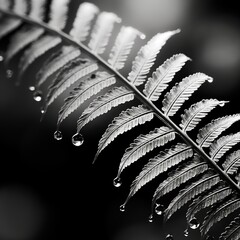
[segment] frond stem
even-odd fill
[[[202,158],[218,173],[220,174],[220,176],[228,182],[239,195],[240,193],[240,189],[238,185],[208,156],[203,149],[196,144],[192,139],[173,122],[169,117],[165,115],[149,100],[133,85],[121,74],[111,66],[103,59],[99,56],[92,52],[88,47],[81,43],[76,41],[69,35],[60,30],[54,29],[50,27],[44,22],[39,22],[30,18],[26,16],[20,15],[6,10],[0,9],[0,12],[9,16],[15,18],[21,19],[23,22],[35,25],[36,26],[42,28],[46,31],[52,34],[60,36],[62,39],[70,44],[75,46],[79,48],[92,58],[98,61],[102,65],[119,78],[119,80],[123,82],[129,89],[133,91],[138,99],[148,107],[154,111],[155,116],[161,120],[165,124],[169,127],[175,130],[176,133],[182,138],[184,142],[192,146],[193,150]]]

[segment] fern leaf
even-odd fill
[[[200,129],[196,140],[200,147],[209,147],[214,140],[224,131],[231,126],[231,125],[240,120],[240,114],[237,114],[233,115],[227,116],[220,118],[216,119],[211,122],[201,129]]]
[[[212,159],[213,160],[216,162],[229,150],[235,145],[239,143],[240,141],[240,132],[238,132],[238,133],[225,136],[222,137],[213,143],[212,144],[210,147],[210,152],[209,152]]]
[[[108,12],[104,12],[100,13],[97,19],[91,35],[91,39],[88,46],[92,51],[93,52],[97,54],[102,54],[104,51],[107,45],[115,22],[119,23],[122,21],[121,20],[116,14]]]
[[[214,175],[210,174],[206,174],[199,180],[193,183],[188,187],[185,189],[181,190],[177,196],[172,200],[168,207],[165,211],[165,216],[164,214],[165,220],[171,219],[170,218],[173,214],[187,203],[192,199],[205,191],[210,189],[220,181],[220,178],[218,174]]]
[[[141,106],[131,108],[121,112],[119,116],[115,117],[111,124],[110,124],[100,140],[98,146],[98,150],[94,159],[94,163],[100,153],[118,136],[123,133],[128,131],[139,125],[141,125],[148,121],[152,120],[154,116],[153,111],[147,108],[143,105],[139,105]]]
[[[240,208],[240,199],[234,196],[231,199],[225,202],[224,202],[219,206],[216,209],[214,208],[208,212],[206,216],[200,229],[202,236],[205,236],[214,225],[218,222],[225,218],[230,214],[234,212]]]
[[[11,2],[8,0],[0,0],[0,9],[7,10],[9,10],[11,6]]]
[[[28,10],[28,1],[24,0],[17,0],[13,1],[13,10],[12,8],[13,12],[15,12],[17,14],[22,15],[26,15]]]
[[[197,213],[203,209],[206,208],[213,206],[213,205],[227,197],[232,193],[232,189],[229,187],[225,187],[222,181],[221,183],[220,187],[208,193],[203,196],[201,196],[193,201],[191,205],[190,205],[186,214],[187,221],[190,222],[190,220],[194,218]]]
[[[94,62],[89,61],[91,60],[78,58],[69,63],[63,68],[62,69],[53,81],[51,85],[50,85],[48,89],[48,93],[46,99],[44,109],[45,113],[50,104],[52,104],[57,97],[61,94],[69,87],[77,81],[86,76],[92,73],[98,69],[98,65]]]
[[[120,177],[120,175],[124,169],[145,155],[149,152],[158,147],[163,146],[170,141],[174,140],[175,138],[175,132],[167,127],[160,127],[162,128],[157,128],[149,133],[145,135],[141,135],[136,138],[133,143],[131,143],[129,148],[127,148],[121,160],[119,167],[118,173],[118,177]],[[165,160],[174,165],[175,162],[183,160],[183,154],[178,156],[178,152],[184,152],[188,150],[185,145],[180,144],[169,150],[165,152],[161,152],[158,156],[153,159],[150,160],[150,162],[160,163]]]
[[[224,232],[221,235],[219,239],[222,240],[239,240],[240,238],[240,216],[238,216],[232,221],[231,222],[227,227],[226,227]]]
[[[187,146],[184,144],[178,144],[173,150],[171,149],[167,152],[163,152],[159,155],[156,157],[152,159],[146,164],[141,172],[136,178],[133,182],[131,186],[130,192],[125,203],[126,204],[131,197],[139,190],[145,185],[153,179],[169,168],[190,157],[193,155],[193,151],[192,151],[191,147]],[[183,169],[179,175],[182,175],[182,179],[178,177],[178,180],[174,181],[173,177],[168,179],[168,183],[166,180],[166,185],[168,184],[172,185],[172,188],[176,188],[174,187],[182,181],[179,179],[188,180],[186,179],[193,175],[194,164],[190,164],[192,165],[186,167],[184,171]],[[198,168],[198,173],[194,173],[196,175],[202,171],[201,168]],[[162,185],[160,183],[159,190],[159,191],[157,195],[160,194],[161,190],[160,189]],[[192,168],[192,170],[189,169]],[[187,170],[188,174],[186,172]],[[165,186],[162,187],[165,188]]]
[[[168,193],[172,191],[178,187],[182,184],[185,183],[191,179],[202,173],[206,172],[208,169],[208,165],[205,163],[197,161],[196,162],[194,157],[194,160],[189,163],[185,164],[184,167],[180,168],[175,171],[172,172],[167,179],[162,182],[157,188],[153,196],[152,203],[153,207],[155,205],[156,201]],[[190,156],[189,154],[189,157],[191,157],[193,153],[192,151]],[[185,156],[183,156],[184,158],[185,160]]]
[[[115,42],[114,46],[111,51],[110,57],[108,61],[109,63],[114,69],[119,70],[123,68],[127,59],[128,55],[129,55],[134,44],[135,40],[138,35],[142,38],[146,37],[140,32],[134,28],[130,27],[127,27],[123,26],[120,31]]]
[[[77,12],[77,15],[73,23],[73,27],[71,31],[70,30],[70,34],[74,39],[74,40],[78,42],[82,42],[86,40],[89,34],[91,26],[91,24],[94,18],[99,11],[98,7],[92,3],[85,2],[81,4],[80,4],[79,8]]]
[[[239,150],[237,151],[236,151],[226,157],[226,159],[223,164],[224,171],[228,174],[232,174],[230,175],[237,173],[238,169],[240,166],[240,150]]]
[[[88,99],[93,96],[99,92],[103,89],[108,87],[116,83],[116,80],[114,76],[109,74],[106,72],[97,72],[97,73],[91,76],[90,79],[80,83],[80,85],[71,92],[69,97],[65,100],[65,104],[64,104],[59,112],[58,117],[57,127],[58,129],[61,123],[64,119],[65,119],[83,103]]]
[[[104,114],[111,110],[113,107],[117,107],[121,104],[131,101],[134,99],[134,93],[124,87],[115,87],[104,95],[100,96],[91,103],[87,109],[83,112],[78,121],[77,126],[77,132],[79,133],[81,130],[85,125],[99,116]]]
[[[188,100],[191,96],[205,81],[212,82],[212,78],[202,73],[196,73],[185,78],[179,83],[176,84],[171,90],[171,91],[166,94],[164,99],[163,101],[163,105],[162,109],[165,115],[168,116],[173,116],[179,109],[183,104],[184,102]]]
[[[6,64],[23,49],[31,43],[38,39],[44,32],[44,29],[36,27],[29,26],[25,26],[20,30],[18,31],[11,37],[7,52],[6,53]]]
[[[194,129],[204,117],[206,117],[209,112],[213,110],[216,106],[224,106],[225,103],[227,103],[227,101],[219,101],[215,99],[211,99],[207,100],[203,100],[199,102],[192,105],[189,109],[185,110],[183,115],[181,115],[182,120],[180,126],[184,132],[190,131]]]
[[[29,13],[30,18],[34,19],[40,21],[38,20],[43,20],[44,18],[45,12],[45,8],[46,0],[31,0],[31,6],[30,15]]]
[[[36,79],[35,88],[39,88],[48,78],[49,77],[56,72],[66,65],[69,61],[70,62],[80,56],[81,53],[80,50],[72,46],[63,46],[62,48],[47,59],[44,63],[42,67],[39,71],[36,76]]]
[[[68,8],[69,2],[71,0],[52,0],[50,8],[50,19],[48,23],[50,27],[54,28],[58,30],[62,30],[65,26],[66,25]]]
[[[51,49],[55,47],[60,44],[62,40],[61,39],[60,37],[48,35],[44,35],[46,36],[43,36],[37,41],[32,44],[24,53],[20,60],[19,67],[19,75],[20,75],[19,79],[21,79],[22,76],[30,65],[38,58]]]
[[[128,76],[128,79],[133,85],[138,86],[144,83],[146,77],[154,63],[158,54],[163,46],[165,45],[166,41],[174,35],[180,32],[179,28],[178,30],[165,32],[163,33],[159,33],[152,38],[146,45],[141,48],[136,57],[133,63],[132,69]]]
[[[189,58],[183,54],[177,54],[172,57],[164,62],[153,74],[152,76],[147,82],[143,91],[147,98],[152,101],[157,101],[159,98],[162,92],[168,87],[168,83],[171,82],[177,72],[181,70],[181,69],[190,58]]]
[[[5,18],[1,20],[0,27],[0,40],[7,35],[19,27],[21,24],[22,23],[21,20],[13,18]]]

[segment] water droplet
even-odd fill
[[[13,71],[9,69],[7,70],[6,71],[6,76],[8,79],[12,78],[13,74]]]
[[[207,81],[210,83],[214,82],[213,81],[213,78],[210,77],[210,79],[209,77]]]
[[[62,140],[62,135],[61,131],[58,130],[54,132],[54,138],[59,141],[60,140]]]
[[[29,90],[32,92],[36,91],[35,90],[35,86],[29,86]]]
[[[41,108],[40,112],[41,110],[41,114],[44,114],[45,113],[45,109],[43,108]]]
[[[151,224],[153,221],[153,215],[151,214],[148,219],[148,220]]]
[[[120,187],[122,183],[121,180],[121,178],[120,177],[116,177],[113,181],[114,188],[115,187]]]
[[[222,102],[218,105],[221,107],[225,106],[225,102]]]
[[[196,218],[192,218],[189,223],[190,228],[193,229],[197,229],[200,225],[200,224],[197,220]]]
[[[38,90],[39,91],[35,91],[33,94],[33,97],[35,101],[40,102],[42,99],[42,92]]]
[[[84,141],[84,140],[83,136],[79,133],[75,133],[77,134],[73,135],[72,139],[72,143],[73,145],[78,147],[82,145]]]
[[[0,56],[0,61],[1,63],[4,59],[4,58],[1,54]]]
[[[164,206],[160,204],[156,204],[155,207],[155,213],[158,215],[162,215],[164,211]]]
[[[120,211],[123,212],[125,211],[125,204],[122,204],[120,207]]]
[[[189,235],[188,229],[185,229],[184,232],[184,236],[186,237],[190,236]]]
[[[140,36],[140,39],[144,40],[146,37],[146,35],[142,33]]]
[[[165,239],[168,240],[173,240],[174,239],[173,236],[174,235],[168,234]]]

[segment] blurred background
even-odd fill
[[[57,142],[53,139],[59,107],[63,104],[64,95],[50,108],[44,121],[40,123],[40,111],[41,103],[34,102],[28,87],[34,80],[34,76],[40,64],[47,56],[42,56],[24,76],[23,83],[20,87],[15,87],[14,83],[17,78],[17,71],[15,70],[12,77],[7,78],[4,66],[0,63],[0,167],[0,240],[22,240],[87,238],[88,239],[103,238],[107,240],[155,240],[164,239],[168,233],[172,234],[176,240],[186,239],[182,233],[186,226],[186,222],[182,211],[163,227],[161,217],[157,217],[152,224],[147,221],[150,211],[152,194],[159,181],[153,183],[139,191],[134,198],[130,200],[125,213],[119,212],[119,207],[124,201],[128,193],[130,184],[143,165],[129,169],[123,175],[123,184],[121,188],[114,188],[112,182],[117,172],[119,162],[125,149],[133,139],[141,133],[147,133],[152,128],[151,124],[120,137],[101,154],[95,165],[91,164],[97,148],[98,141],[113,117],[126,107],[115,110],[90,124],[83,130],[85,141],[83,147],[77,148],[71,145],[71,136],[76,132],[76,122],[82,109],[66,120],[61,129],[64,136],[63,141]],[[156,68],[174,54],[182,52],[192,59],[177,76],[177,80],[196,72],[202,72],[214,77],[214,83],[203,85],[193,98],[193,102],[205,98],[214,98],[231,101],[226,107],[215,112],[217,117],[240,112],[239,100],[240,80],[240,43],[239,12],[236,1],[206,0],[197,1],[185,0],[89,0],[97,5],[101,10],[114,12],[122,18],[122,25],[131,25],[147,35],[146,40],[137,40],[125,70],[120,72],[126,77],[131,68],[131,63],[134,59],[140,47],[156,33],[181,28],[181,33],[171,39],[162,50],[156,62]],[[65,31],[69,31],[73,18],[78,6],[82,1],[74,0],[70,6],[70,19]],[[189,239],[201,239],[198,231],[190,230]],[[0,50],[4,51],[8,39],[3,39],[0,43]],[[106,58],[114,42],[114,36],[109,49],[103,57]],[[17,59],[12,63],[11,68],[16,70]],[[230,132],[237,132],[240,126],[236,125]]]

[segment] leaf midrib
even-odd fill
[[[17,14],[13,12],[6,10],[0,9],[0,12],[7,15],[21,20],[27,23],[43,28],[48,32],[61,37],[65,41],[85,51],[85,53],[96,60],[102,65],[119,78],[119,80],[123,82],[129,89],[133,91],[138,99],[148,107],[152,109],[157,117],[165,124],[169,127],[175,130],[178,135],[182,138],[184,142],[190,145],[200,156],[202,158],[218,173],[219,173],[220,177],[224,179],[231,186],[235,189],[238,194],[240,194],[240,189],[238,185],[214,162],[211,159],[193,140],[178,127],[175,123],[170,120],[168,116],[166,116],[150,101],[134,86],[120,73],[116,70],[111,67],[105,60],[91,51],[88,47],[81,43],[74,40],[71,36],[67,34],[62,31],[54,29],[50,27],[44,22],[39,22],[26,16]]]

